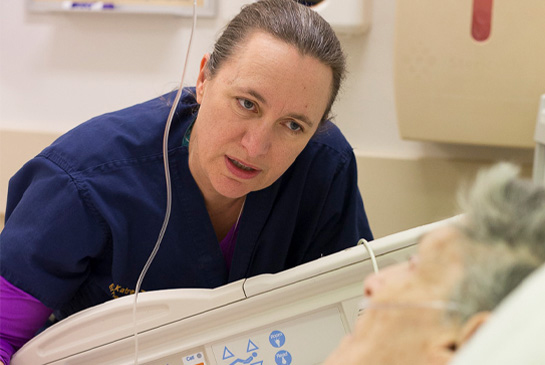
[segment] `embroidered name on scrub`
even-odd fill
[[[111,283],[109,286],[109,288],[112,298],[117,298],[130,294],[134,294],[135,290]],[[141,290],[141,292],[146,292],[143,290]]]

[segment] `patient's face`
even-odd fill
[[[359,318],[352,334],[346,337],[339,348],[329,357],[327,365],[340,364],[445,364],[453,354],[449,347],[452,337],[461,330],[458,325],[445,319],[445,309],[439,304],[448,301],[451,290],[462,274],[462,260],[460,243],[461,235],[454,229],[449,227],[436,230],[423,237],[419,245],[418,254],[405,263],[385,268],[376,275],[372,275],[365,280],[364,287],[365,293],[370,300],[370,305]]]

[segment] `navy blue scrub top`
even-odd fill
[[[40,300],[62,317],[113,298],[133,293],[137,279],[154,246],[164,218],[166,198],[162,150],[162,138],[174,92],[153,100],[119,111],[99,116],[71,130],[22,167],[10,181],[5,226],[0,235],[0,274],[11,283]],[[337,127],[328,121],[314,136],[290,168],[268,188],[248,194],[239,224],[239,231],[231,269],[228,271],[201,194],[188,168],[188,149],[182,142],[184,134],[195,117],[198,107],[191,90],[185,90],[172,125],[169,142],[169,153],[173,200],[170,222],[160,249],[145,278],[142,289],[146,291],[171,288],[214,288],[239,279],[265,273],[275,273],[355,245],[360,238],[371,240],[372,236],[357,185],[356,161],[352,149]]]

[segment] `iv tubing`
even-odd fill
[[[178,104],[181,98],[186,70],[194,32],[196,25],[196,0],[193,1],[193,22],[185,60],[180,84],[174,101],[171,107],[167,122],[165,126],[163,138],[163,155],[165,175],[166,185],[167,200],[165,216],[157,241],[144,267],[141,272],[136,285],[134,298],[133,311],[134,342],[135,344],[135,365],[138,365],[138,334],[136,314],[138,294],[145,276],[160,247],[162,241],[168,225],[170,217],[172,202],[172,194],[170,173],[168,151],[168,141],[171,124]]]
[[[373,269],[375,274],[377,274],[379,270],[378,267],[375,255],[373,251],[370,246],[368,241],[362,238],[358,241],[357,245],[364,245],[369,255],[372,262]]]

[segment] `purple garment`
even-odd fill
[[[230,271],[232,259],[233,258],[236,241],[238,233],[238,222],[232,226],[230,230],[225,237],[220,243],[220,247],[222,251],[228,271]]]
[[[36,333],[45,323],[52,311],[38,300],[15,286],[0,276],[0,360],[6,365],[8,365],[13,354],[29,340],[33,337]]]

